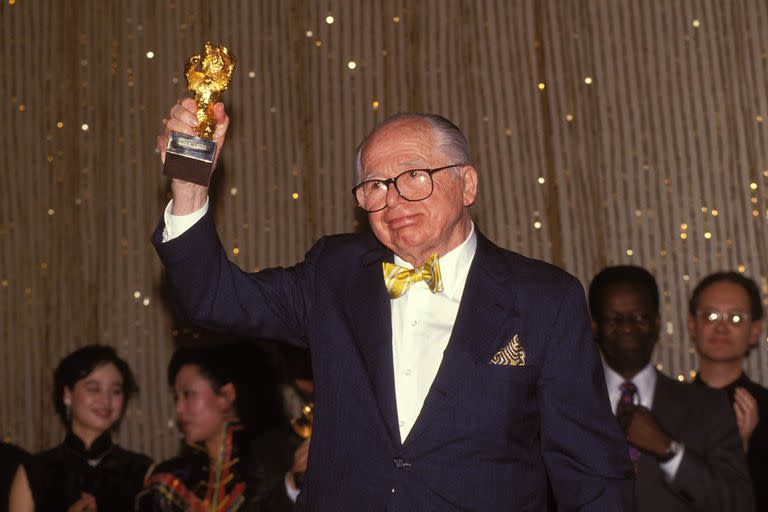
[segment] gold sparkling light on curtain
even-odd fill
[[[664,371],[684,380],[697,365],[685,328],[686,300],[696,281],[711,271],[734,268],[756,279],[766,294],[766,257],[768,161],[768,5],[765,1],[491,0],[354,1],[270,0],[69,1],[3,0],[0,6],[0,102],[0,154],[2,159],[0,215],[0,387],[0,434],[33,451],[52,445],[62,438],[50,404],[51,370],[63,355],[86,342],[113,344],[135,369],[141,390],[118,435],[122,444],[163,459],[178,446],[164,371],[180,326],[163,294],[161,265],[147,241],[167,200],[167,188],[153,147],[169,108],[184,92],[183,62],[208,39],[231,48],[239,62],[230,89],[224,96],[233,124],[212,189],[212,208],[229,256],[247,270],[296,262],[319,236],[359,228],[351,196],[354,146],[377,122],[398,111],[430,111],[444,114],[466,130],[481,179],[481,195],[474,211],[479,228],[502,246],[564,266],[586,283],[605,264],[631,263],[646,266],[657,276],[663,292],[663,336],[655,358]],[[768,384],[765,335],[746,368],[752,377]]]

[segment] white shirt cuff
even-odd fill
[[[300,494],[300,490],[293,487],[290,482],[289,477],[289,473],[286,473],[284,479],[284,484],[287,495],[291,502],[295,503],[299,494]]]
[[[171,215],[173,200],[169,201],[164,213],[164,222],[165,226],[162,235],[162,242],[165,243],[181,235],[196,223],[207,213],[209,206],[209,199],[206,197],[206,202],[202,208],[192,213],[185,215]]]
[[[679,468],[681,462],[684,454],[685,449],[684,444],[678,453],[673,456],[669,461],[659,463],[659,466],[668,483],[669,482],[673,481]]]

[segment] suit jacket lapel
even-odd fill
[[[391,441],[399,445],[399,431],[397,425],[397,412],[395,395],[392,344],[390,299],[384,283],[381,262],[394,260],[392,254],[379,245],[363,255],[360,268],[351,278],[350,294],[347,304],[353,330],[354,339],[361,357],[364,362],[386,431]]]
[[[494,351],[500,328],[517,315],[514,305],[515,294],[506,281],[510,276],[509,268],[497,248],[479,232],[477,250],[470,268],[454,326],[438,372],[427,396],[418,418],[404,444],[408,445],[425,432],[444,407],[448,406],[456,387],[462,383],[477,364],[487,364]]]

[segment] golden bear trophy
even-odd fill
[[[164,175],[201,185],[208,186],[213,163],[216,152],[216,144],[212,139],[216,124],[213,108],[220,94],[227,89],[235,66],[235,60],[227,48],[205,42],[203,55],[194,55],[187,60],[185,67],[188,90],[193,92],[197,107],[196,115],[199,123],[195,128],[197,137],[171,131],[166,150],[166,157],[163,169]]]

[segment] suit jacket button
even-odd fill
[[[399,469],[404,470],[405,470],[411,467],[411,464],[400,457],[396,457],[395,459],[394,457],[394,466]]]

